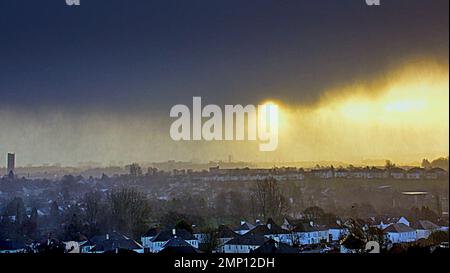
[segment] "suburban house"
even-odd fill
[[[92,237],[92,238],[80,245],[80,253],[100,253],[116,251],[123,250],[128,250],[133,251],[139,253],[143,253],[144,249],[142,245],[131,239],[126,236],[116,232],[113,232],[110,234],[101,235]]]
[[[303,169],[299,169],[292,167],[284,167],[280,168],[273,168],[272,171],[272,177],[279,181],[296,181],[303,180],[304,178],[304,171]]]
[[[382,231],[386,234],[386,239],[392,243],[403,243],[412,242],[416,241],[417,237],[416,230],[402,223],[396,223],[390,225]]]
[[[311,223],[300,223],[292,230],[293,234],[294,242],[301,245],[307,245],[316,244],[320,243],[320,238],[319,229]]]
[[[161,231],[159,228],[153,227],[155,228],[151,228],[145,233],[141,236],[141,241],[144,248],[149,248],[151,240]]]
[[[440,230],[440,226],[437,225],[430,221],[426,220],[421,220],[413,224],[412,227],[416,229],[417,236],[417,240],[422,238],[427,239],[430,235],[432,233]]]
[[[416,167],[409,169],[406,173],[406,178],[409,179],[420,179],[424,177],[425,175],[425,169],[417,167]]]
[[[404,179],[405,177],[405,171],[403,169],[396,167],[392,167],[394,168],[389,169],[389,174],[391,178],[398,179]]]
[[[311,170],[311,174],[315,177],[322,179],[327,179],[334,178],[334,168],[325,168],[323,169],[315,169]]]
[[[262,245],[268,240],[265,236],[261,235],[246,234],[244,235],[238,236],[225,243],[223,247],[223,252],[226,253],[251,253],[249,252],[258,248],[258,247]]]
[[[200,229],[197,227],[193,227],[193,231],[192,234],[197,240],[199,244],[199,245],[206,242],[208,239],[208,233],[204,230]]]
[[[228,226],[222,225],[218,227],[218,240],[219,245],[217,249],[217,252],[222,253],[224,252],[224,244],[236,237],[241,236],[241,235],[235,232],[230,228]]]
[[[259,225],[255,227],[255,228],[248,232],[248,234],[265,236],[266,238],[275,240],[275,241],[284,243],[292,245],[293,243],[293,237],[290,231],[284,229],[279,226],[271,219],[269,219],[266,225]]]
[[[335,178],[347,178],[349,176],[349,172],[348,170],[343,168],[338,168],[340,169],[335,170]]]
[[[382,179],[387,178],[387,174],[386,170],[374,167],[372,167],[369,172],[367,178],[372,179]]]
[[[369,170],[366,168],[353,168],[350,170],[349,177],[359,179],[364,179],[368,178],[369,174]]]
[[[319,242],[329,242],[329,230],[327,226],[323,225],[316,225],[316,227],[318,231]]]
[[[166,229],[168,230],[163,230],[159,232],[156,236],[151,239],[149,243],[145,248],[145,252],[146,251],[154,253],[160,252],[164,247],[164,246],[170,239],[179,237],[180,238],[184,240],[188,243],[193,247],[198,249],[198,240],[188,231],[184,229]]]
[[[425,177],[428,179],[433,179],[444,178],[448,176],[448,172],[445,170],[441,168],[434,168],[427,170],[425,173]]]
[[[347,228],[337,225],[333,225],[328,227],[328,241],[331,242],[335,242],[340,241],[343,237],[347,235],[349,231],[348,230]]]

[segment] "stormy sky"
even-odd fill
[[[339,96],[339,87],[354,83],[388,78],[391,72],[420,60],[444,70],[448,79],[449,19],[447,0],[383,0],[380,7],[367,7],[364,0],[322,0],[314,1],[292,0],[228,0],[224,1],[176,0],[153,1],[149,0],[81,0],[80,7],[67,7],[64,0],[0,0],[0,153],[17,152],[19,164],[63,163],[68,164],[90,161],[107,163],[113,161],[139,161],[221,159],[234,152],[229,143],[194,145],[190,143],[173,143],[168,137],[168,114],[171,106],[179,103],[190,104],[193,96],[201,96],[205,102],[217,104],[256,104],[271,98],[290,107],[314,107],[331,90],[337,90],[332,96]],[[303,153],[306,143],[298,148],[299,157],[293,157],[288,160],[312,160],[313,150]],[[437,154],[448,148],[448,143],[435,148]],[[358,159],[372,156],[363,152],[354,154]],[[282,155],[271,159],[264,155],[257,159],[284,160]],[[339,157],[334,150],[332,159],[347,160],[346,156]],[[366,92],[378,92],[368,88]],[[406,146],[400,153],[410,149]],[[325,140],[321,145],[329,146]],[[0,165],[4,165],[3,154]]]

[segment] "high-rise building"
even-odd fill
[[[15,154],[13,153],[8,153],[7,158],[7,174],[10,174],[12,171],[14,174],[15,166]]]

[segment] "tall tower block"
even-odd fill
[[[8,176],[12,171],[14,174],[15,166],[15,154],[13,153],[8,153],[7,158],[7,172]]]

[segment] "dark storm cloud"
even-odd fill
[[[81,7],[66,7],[63,0],[42,1],[0,0],[0,108],[23,112],[52,110],[106,112],[163,111],[165,117],[170,106],[181,102],[186,103],[195,95],[200,95],[211,103],[256,103],[267,98],[273,98],[292,103],[312,103],[318,99],[322,91],[332,86],[370,77],[412,57],[424,56],[448,65],[448,0],[383,0],[381,7],[366,7],[364,0],[322,0],[314,1],[284,0],[274,1],[258,0],[196,1],[192,0],[164,1],[82,0]]]

